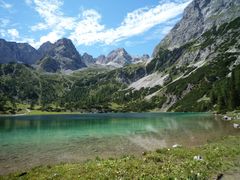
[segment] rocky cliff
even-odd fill
[[[50,68],[46,68],[44,67],[48,67],[48,62],[51,67],[53,64],[58,66],[58,68],[56,67],[50,69],[61,70],[76,70],[81,68],[86,67],[86,65],[82,60],[80,55],[73,44],[71,40],[64,38],[63,38],[54,43],[55,44],[46,43],[42,46],[40,48],[41,51],[44,55],[42,59],[40,59],[38,63],[42,69],[48,71],[46,70]],[[43,63],[44,61],[44,65],[43,67]]]
[[[172,50],[175,48],[178,48],[186,43],[195,39],[214,26],[219,26],[224,23],[228,22],[234,19],[239,16],[240,8],[240,0],[193,0],[184,11],[182,21],[178,22],[170,32],[160,43],[154,50],[153,57],[156,57],[158,52],[160,48]]]
[[[3,39],[0,39],[0,63],[19,62],[19,63],[34,64],[41,56],[41,55],[38,51],[28,44],[26,43],[20,43],[12,42],[8,42]]]

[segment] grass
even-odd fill
[[[7,176],[0,177],[1,180],[10,179],[209,179],[216,178],[220,174],[224,173],[240,164],[235,161],[240,158],[240,136],[230,136],[200,147],[188,148],[183,147],[167,149],[160,149],[153,152],[148,152],[139,157],[130,156],[114,159],[113,158],[104,160],[97,158],[94,160],[79,164],[61,164],[53,166],[43,166],[34,168],[28,172],[11,174]],[[194,156],[198,155],[202,155],[203,160],[194,160]]]
[[[240,110],[235,110],[237,111],[230,112],[229,111],[226,115],[232,118],[234,120],[230,121],[233,123],[240,124]]]

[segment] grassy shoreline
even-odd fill
[[[52,112],[44,111],[36,110],[32,110],[34,111],[24,113],[8,114],[0,114],[0,118],[2,116],[20,116],[24,115],[28,116],[35,115],[59,115],[74,114],[84,114],[80,112]]]
[[[214,178],[236,167],[240,167],[240,162],[236,160],[240,158],[240,136],[230,136],[220,139],[216,142],[211,142],[203,146],[190,148],[181,147],[168,149],[166,148],[157,150],[153,152],[144,152],[142,156],[138,157],[131,156],[127,156],[119,158],[102,159],[98,158],[95,160],[88,161],[84,163],[66,164],[62,164],[51,166],[42,166],[34,168],[27,172],[21,172],[12,174],[5,176],[0,176],[0,179],[46,179],[148,179],[172,179],[176,178],[181,179],[209,179]],[[196,156],[201,156],[203,160],[197,160],[193,158]]]
[[[71,114],[69,115],[74,114],[93,114],[97,113],[98,114],[102,114],[103,112],[76,112],[67,111],[57,112],[53,112],[37,110],[33,110],[30,112],[23,113],[9,114],[1,114],[0,112],[0,117],[3,116],[20,116],[24,115],[28,116],[33,115],[64,115]],[[154,111],[138,112],[116,112],[108,111],[110,112],[105,112],[103,113],[173,113],[175,112],[170,112]],[[184,113],[210,113],[214,114],[214,112],[181,112]]]

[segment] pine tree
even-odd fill
[[[229,94],[228,105],[228,109],[231,111],[235,109],[237,104],[237,99],[238,99],[235,86],[235,74],[233,71],[232,73],[229,85]]]

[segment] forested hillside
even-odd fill
[[[161,51],[158,57],[154,59],[146,66],[143,64],[132,65],[113,70],[99,69],[87,69],[83,71],[79,71],[69,75],[58,73],[48,74],[40,72],[28,65],[11,63],[0,65],[0,85],[1,112],[9,112],[13,113],[22,109],[21,104],[27,104],[29,109],[37,108],[42,110],[51,111],[64,111],[99,112],[120,111],[124,112],[129,111],[147,111],[151,110],[170,111],[228,111],[238,109],[240,105],[240,66],[239,37],[240,17],[229,23],[224,24],[218,28],[215,27],[211,30],[205,33],[198,39],[172,51]],[[218,45],[216,53],[211,55],[212,59],[204,61],[207,63],[200,67],[196,67],[182,66],[178,68],[174,66],[176,58],[187,52],[196,50],[198,48],[204,48],[210,46],[220,37],[226,39]],[[169,74],[169,81],[163,86],[157,86],[138,89],[129,88],[130,84],[154,72],[163,71]]]
[[[152,110],[159,111],[213,111],[222,112],[240,109],[240,17],[219,26],[214,26],[199,37],[190,41],[174,50],[159,48],[154,59],[150,63],[134,64],[113,70],[105,68],[90,68],[68,74],[60,73],[45,73],[28,65],[15,63],[5,64],[0,64],[0,109],[1,113],[12,113],[21,112],[27,109],[37,109],[47,111],[68,111],[91,112],[109,112],[148,111]],[[151,77],[159,78],[164,77],[158,84],[154,82],[144,86],[143,83]],[[137,82],[138,86],[132,85]]]

